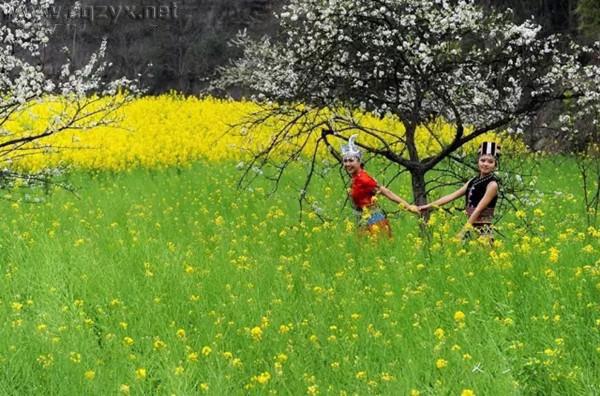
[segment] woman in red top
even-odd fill
[[[377,204],[375,198],[377,194],[381,194],[393,202],[400,204],[406,209],[416,213],[420,213],[418,209],[415,205],[411,205],[406,201],[388,189],[387,187],[379,185],[364,169],[361,159],[361,151],[355,146],[354,141],[358,135],[354,135],[350,137],[347,145],[342,146],[343,164],[347,172],[352,178],[351,187],[349,193],[351,200],[357,216],[358,223],[360,228],[372,234],[384,231],[389,236],[391,236],[391,230],[389,222],[384,213]]]

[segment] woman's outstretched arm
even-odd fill
[[[420,211],[428,209],[432,207],[441,206],[458,198],[465,195],[468,185],[468,181],[459,189],[455,191],[428,204],[419,207]]]
[[[407,210],[417,213],[419,212],[417,207],[415,205],[411,205],[405,200],[399,196],[394,193],[386,187],[384,186],[379,186],[378,191],[380,193],[393,202],[397,203],[401,205]]]

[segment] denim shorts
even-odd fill
[[[386,217],[385,216],[382,212],[379,211],[372,214],[371,215],[368,219],[367,221],[367,225],[372,225],[384,220],[385,220]]]

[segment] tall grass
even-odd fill
[[[301,185],[301,169],[295,169],[282,183],[276,195],[268,195],[268,185],[255,184],[252,190],[235,190],[238,174],[233,164],[197,164],[187,169],[120,173],[74,174],[78,195],[57,189],[40,204],[2,201],[0,231],[0,313],[0,393],[7,394],[288,394],[469,394],[591,394],[600,392],[600,293],[599,230],[586,228],[571,163],[565,163],[557,174],[547,160],[542,173],[554,175],[541,180],[538,188],[545,192],[537,209],[518,213],[533,225],[527,230],[513,212],[502,219],[499,242],[494,251],[476,241],[464,245],[452,238],[465,220],[462,214],[435,213],[429,241],[420,235],[417,218],[403,211],[392,216],[393,239],[374,241],[358,237],[351,228],[350,210],[344,207],[345,192],[333,175],[317,181],[312,194],[330,221],[324,224],[308,213],[299,222],[297,192]],[[392,188],[407,197],[408,185],[404,179]]]

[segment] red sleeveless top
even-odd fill
[[[356,175],[352,177],[350,196],[356,209],[361,209],[372,204],[372,199],[375,195],[378,184],[367,172],[361,169]]]

